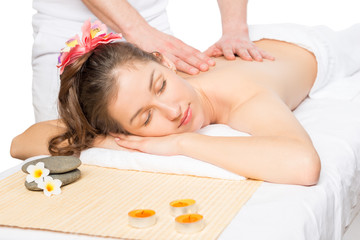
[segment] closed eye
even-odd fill
[[[160,94],[165,90],[167,82],[166,83],[166,79],[164,79],[162,83],[162,85],[157,94]]]
[[[143,125],[146,126],[150,123],[152,115],[152,110],[150,110],[149,109],[147,118]]]
[[[165,78],[162,82],[161,88],[158,90],[157,94],[159,95],[165,90],[167,82]],[[152,110],[149,110],[148,113],[148,115],[146,120],[143,125],[143,126],[147,126],[150,123],[152,115]]]
[[[146,120],[143,125],[143,126],[147,126],[150,123],[152,115],[152,110],[150,110],[149,109],[147,118]],[[157,94],[159,95],[165,90],[167,82],[165,78],[162,83],[161,87],[158,92]]]

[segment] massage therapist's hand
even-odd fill
[[[158,155],[168,156],[179,155],[180,153],[180,140],[195,133],[182,133],[180,134],[174,134],[165,136],[155,137],[144,137],[131,135],[127,135],[117,134],[115,138],[116,143],[120,146],[126,148],[146,153]]]
[[[218,41],[207,49],[204,53],[210,57],[215,57],[224,56],[228,60],[235,60],[235,55],[239,56],[241,59],[249,61],[253,61],[253,60],[261,62],[264,59],[275,60],[275,58],[263,50],[257,47],[249,38],[247,30],[242,30],[244,31],[236,32],[234,31],[230,33],[224,34],[222,36]]]
[[[177,69],[177,70],[185,72],[189,74],[196,74],[200,71],[207,71],[209,67],[215,65],[215,62],[206,55],[186,44],[174,37],[159,31],[148,24],[143,17],[139,14],[135,8],[130,5],[127,1],[123,0],[81,0],[99,19],[116,32],[122,33],[126,40],[137,45],[139,47],[146,51],[151,52],[158,51],[174,63]]]
[[[215,61],[213,60],[205,54],[194,48],[186,44],[180,40],[172,36],[165,33],[161,32],[150,26],[144,26],[144,29],[137,31],[133,32],[126,37],[127,41],[134,43],[139,47],[146,51],[151,52],[155,51],[159,52],[166,57],[175,64],[177,70],[182,71],[186,73],[194,75],[199,73],[199,71],[207,71],[209,68],[209,66],[215,66]]]
[[[227,60],[235,60],[235,54],[244,60],[250,61],[254,60],[261,61],[264,59],[274,60],[273,57],[258,47],[250,40],[247,21],[247,0],[217,0],[221,15],[222,29],[222,37],[214,44],[208,48],[205,52],[209,57],[218,57],[223,55]]]

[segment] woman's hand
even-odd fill
[[[259,48],[250,40],[247,31],[241,33],[233,32],[228,34],[224,34],[218,41],[207,49],[204,53],[210,57],[218,57],[223,55],[228,60],[235,60],[235,54],[244,60],[251,61],[255,60],[260,62],[264,59],[275,60],[275,58],[263,50]]]
[[[116,143],[113,136],[109,135],[105,136],[97,136],[94,141],[93,146],[94,147],[109,149],[117,150],[130,151],[134,151],[134,150],[127,148],[121,146]]]
[[[207,71],[209,68],[209,66],[215,66],[215,61],[213,60],[205,54],[194,48],[186,44],[180,40],[172,36],[165,33],[159,31],[154,28],[144,25],[142,30],[138,29],[135,31],[131,32],[126,36],[125,36],[128,41],[134,43],[139,47],[146,51],[151,52],[157,51],[166,57],[175,64],[177,70],[182,71],[186,73],[194,75],[199,73],[199,71]]]
[[[157,137],[143,137],[131,135],[127,135],[117,134],[114,140],[120,147],[151,154],[167,156],[178,155],[180,154],[180,143],[179,145],[180,140],[188,135],[188,133],[184,133],[182,134],[174,134],[165,136]]]

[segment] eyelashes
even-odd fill
[[[157,95],[159,95],[165,90],[167,82],[166,79],[162,81],[162,84],[160,89],[158,90]],[[150,123],[152,115],[152,110],[151,108],[148,112],[148,115],[146,120],[143,125],[146,126]]]
[[[167,82],[166,80],[167,79],[163,80],[161,88],[159,89],[158,94],[160,94],[165,90]]]
[[[144,121],[144,126],[147,126],[149,123],[151,119],[152,114],[152,110],[150,109],[148,113],[148,116],[145,122]]]

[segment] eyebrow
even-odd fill
[[[151,91],[153,83],[154,78],[154,74],[155,70],[154,68],[150,76],[149,92],[150,91]]]
[[[150,75],[149,91],[151,91],[153,83],[154,78],[154,74],[155,70],[154,68]],[[143,111],[144,108],[143,107],[141,108],[134,114],[130,120],[130,124],[132,124],[132,121],[136,118],[139,113]]]

